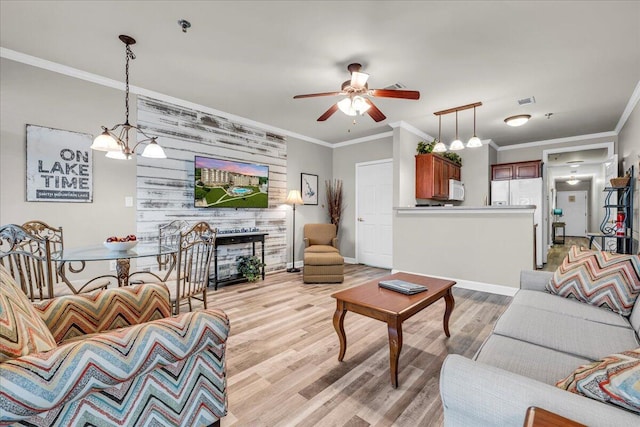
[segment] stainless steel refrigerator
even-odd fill
[[[543,228],[542,215],[543,185],[542,178],[534,178],[530,179],[506,180],[491,181],[491,205],[535,205],[534,224],[537,224],[536,231],[536,264],[539,269],[543,266]]]

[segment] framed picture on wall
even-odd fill
[[[302,198],[304,205],[318,205],[318,175],[303,173],[301,173],[301,192]]]
[[[91,147],[92,136],[88,134],[27,124],[26,129],[27,138],[26,145],[26,200],[38,202],[78,202],[91,203],[93,196],[92,172],[93,160]]]

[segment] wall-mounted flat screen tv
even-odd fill
[[[268,190],[269,166],[199,156],[195,156],[194,165],[195,170],[194,177],[194,206],[202,208],[268,208]]]

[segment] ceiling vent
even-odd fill
[[[520,99],[517,101],[520,106],[532,104],[536,103],[535,102],[535,97],[533,96],[529,97]]]
[[[407,86],[399,82],[394,83],[394,84],[384,87],[384,89],[390,90],[394,90],[403,89],[407,87]]]

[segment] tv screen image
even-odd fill
[[[194,177],[194,207],[211,208],[268,208],[268,190],[269,166],[199,156],[195,156],[194,165],[195,170]]]

